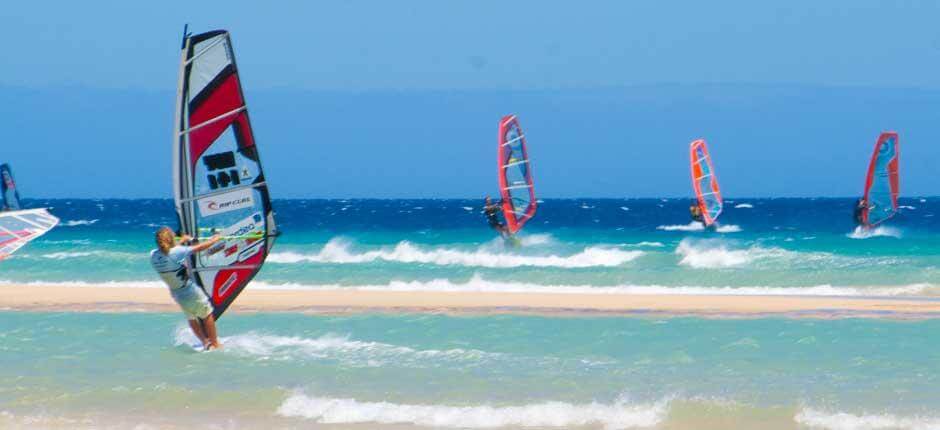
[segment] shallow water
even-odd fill
[[[226,350],[201,354],[190,345],[195,342],[175,314],[85,314],[0,312],[0,426],[93,427],[145,425],[174,428],[207,422],[223,428],[358,426],[369,428],[517,428],[521,427],[602,428],[764,428],[935,428],[938,422],[940,344],[935,341],[940,321],[814,320],[761,319],[739,320],[600,318],[552,318],[513,316],[463,317],[417,315],[324,317],[293,314],[226,315],[220,322]]]

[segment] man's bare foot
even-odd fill
[[[207,345],[206,350],[206,351],[219,350],[223,349],[223,348],[222,344],[218,343],[214,343],[216,344],[211,344]]]

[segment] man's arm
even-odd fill
[[[190,247],[193,253],[198,253],[203,251],[209,248],[213,245],[221,240],[221,235],[216,235],[206,241]]]

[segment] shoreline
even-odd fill
[[[281,312],[321,314],[398,313],[421,313],[467,315],[512,314],[550,316],[586,316],[748,318],[778,317],[823,319],[844,318],[870,318],[903,320],[940,318],[940,299],[929,297],[791,296],[640,294],[541,293],[506,292],[457,292],[342,290],[290,290],[252,289],[249,285],[229,311],[237,313]],[[0,284],[0,311],[96,312],[180,312],[164,288],[103,287],[74,287],[10,284]]]

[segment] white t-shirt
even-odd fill
[[[189,258],[193,253],[192,247],[184,246],[179,245],[170,249],[167,254],[163,254],[158,248],[151,252],[151,264],[171,290],[175,290],[184,287],[191,282],[188,270],[188,264]]]

